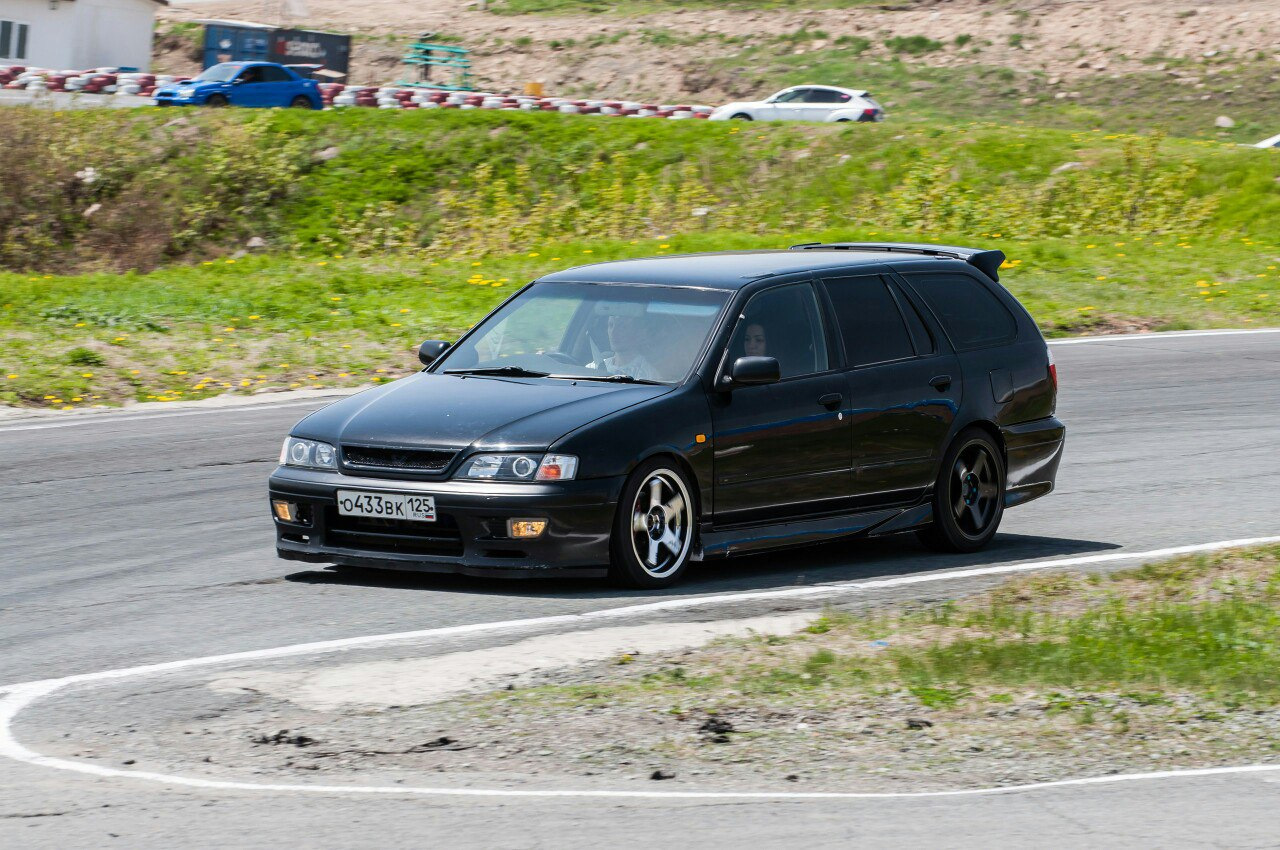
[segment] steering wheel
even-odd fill
[[[574,357],[560,350],[543,350],[542,355],[570,365],[578,366],[582,365]]]

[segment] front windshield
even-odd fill
[[[228,82],[232,80],[243,66],[237,63],[220,63],[205,70],[195,78],[197,81]]]
[[[536,284],[486,320],[476,331],[448,353],[434,372],[479,369],[525,370],[566,377],[598,379],[621,376],[644,381],[675,383],[686,377],[726,302],[727,292],[665,286],[550,282]]]

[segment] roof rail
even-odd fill
[[[826,243],[813,242],[799,244],[791,246],[791,250],[829,250],[872,251],[913,254],[962,260],[978,269],[995,281],[999,280],[998,271],[1005,259],[1005,255],[1002,251],[918,243],[856,243],[852,242]]]

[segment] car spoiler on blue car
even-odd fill
[[[914,254],[959,259],[973,266],[995,281],[999,279],[998,271],[1007,256],[1002,251],[938,245],[910,243],[855,243],[851,242],[831,243],[821,243],[816,242],[792,245],[790,250],[830,250],[877,251]]]

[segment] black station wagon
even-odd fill
[[[1064,443],[1064,425],[1054,417],[1058,381],[1051,353],[1028,312],[997,281],[1002,252],[930,245],[840,243],[799,245],[789,250],[694,254],[602,263],[550,274],[523,288],[455,343],[428,341],[420,348],[423,372],[352,396],[305,417],[290,433],[269,486],[280,557],[307,562],[486,575],[603,574],[633,587],[662,587],[678,581],[690,562],[844,537],[915,532],[934,549],[969,552],[984,546],[996,532],[1004,510],[1052,491]]]

